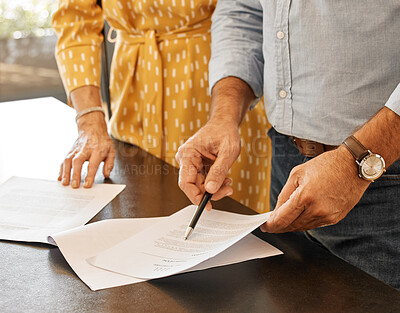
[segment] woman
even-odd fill
[[[105,18],[116,33],[116,41],[111,69],[110,88],[112,117],[109,123],[111,135],[116,139],[136,145],[173,165],[177,165],[174,157],[180,145],[206,123],[210,105],[210,95],[208,89],[208,63],[210,56],[210,36],[211,16],[217,2],[212,0],[160,0],[156,1],[136,0],[103,0],[102,7],[96,6],[96,0],[61,0],[59,7],[53,18],[53,25],[59,38],[56,51],[57,61],[70,104],[77,110],[79,137],[61,167],[59,180],[65,185],[71,184],[74,188],[79,187],[82,164],[89,160],[89,167],[84,186],[91,187],[99,164],[104,161],[104,176],[109,176],[114,160],[114,152],[111,141],[108,136],[103,114],[95,109],[101,106],[98,87],[100,83],[101,30]],[[243,139],[243,148],[238,161],[231,169],[232,186],[235,191],[232,197],[259,212],[269,211],[270,144],[264,130],[268,124],[262,104],[247,114],[241,126],[241,135]]]

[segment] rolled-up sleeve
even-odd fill
[[[103,40],[101,33],[104,23],[101,8],[96,5],[96,0],[84,1],[60,0],[58,9],[53,16],[52,25],[58,37],[58,41],[56,47],[56,58],[62,80],[68,97],[71,91],[82,86],[93,85],[100,86],[101,44]]]
[[[263,21],[263,13],[259,1],[251,0],[219,0],[215,11],[212,18],[212,56],[209,64],[210,80],[210,91],[220,79],[230,76],[234,76],[243,80],[251,87],[256,97],[261,98],[263,91],[263,71],[264,63],[262,47],[263,37],[262,31]]]
[[[393,111],[397,114],[400,115],[400,85],[399,83],[396,89],[395,89],[386,103],[386,107],[387,107]]]

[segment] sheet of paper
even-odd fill
[[[243,215],[215,210],[204,211],[194,231],[187,241],[183,239],[187,225],[197,206],[191,205],[150,227],[109,249],[87,260],[91,264],[115,272],[143,279],[151,279],[169,276],[189,269],[217,255],[240,240],[267,220],[270,213],[254,215]]]
[[[28,178],[12,177],[0,186],[0,239],[19,241],[48,243],[46,238],[52,234],[79,226],[84,224],[92,218],[117,195],[126,187],[124,185],[108,184],[95,184],[91,189],[86,189],[82,187],[78,189],[73,189],[69,186],[62,186],[60,182]]]
[[[151,226],[152,226],[166,218],[132,218],[128,219],[117,219],[105,220],[93,223],[53,235],[52,238],[57,244],[63,255],[71,267],[82,281],[92,290],[97,290],[130,284],[141,282],[145,280],[109,271],[90,265],[86,259],[114,246]],[[282,254],[282,252],[274,247],[253,235],[249,234],[238,242],[218,255],[190,269],[190,271],[199,270],[241,262],[253,259],[267,257]]]

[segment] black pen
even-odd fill
[[[204,209],[211,198],[212,196],[213,195],[205,191],[205,193],[202,198],[187,228],[185,233],[184,240],[186,240],[190,235],[193,231]]]

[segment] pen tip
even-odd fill
[[[192,227],[188,227],[186,230],[184,237],[184,240],[188,240],[187,239],[190,235],[192,233],[193,229]]]

